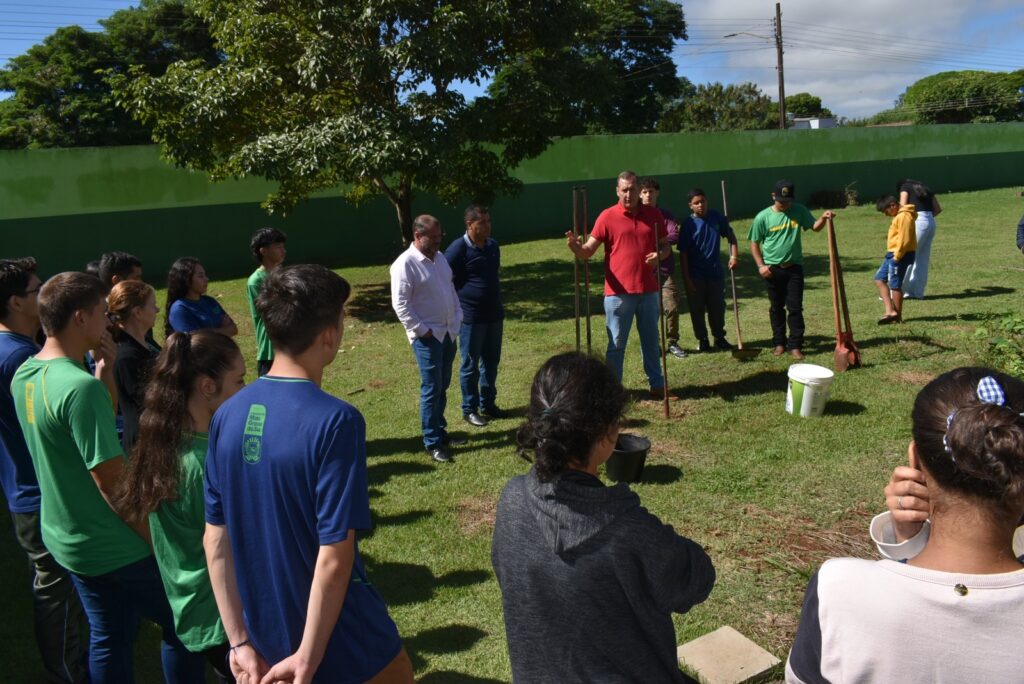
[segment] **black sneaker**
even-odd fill
[[[699,340],[697,351],[703,353],[711,352],[713,349],[707,339]]]
[[[677,358],[683,359],[687,357],[687,352],[683,349],[676,343],[671,343],[668,347],[668,352]]]
[[[733,349],[733,345],[732,345],[723,337],[721,338],[716,338],[714,344],[715,348],[725,351],[729,351]]]

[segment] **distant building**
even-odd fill
[[[789,127],[792,129],[820,129],[837,127],[837,120],[833,117],[794,117]]]

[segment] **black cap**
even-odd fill
[[[795,185],[789,180],[784,179],[776,181],[773,191],[776,199],[783,201],[792,201],[795,197]]]

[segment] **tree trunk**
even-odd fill
[[[393,202],[396,210],[402,236],[402,241],[403,247],[407,247],[411,243],[413,238],[412,229],[413,220],[412,207],[412,192],[411,185],[407,179],[403,179],[400,184],[397,192],[397,196]]]

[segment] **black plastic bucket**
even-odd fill
[[[615,448],[612,455],[606,463],[606,474],[612,481],[635,483],[641,480],[646,458],[651,445],[650,441],[645,437],[626,433],[622,433],[618,437]]]

